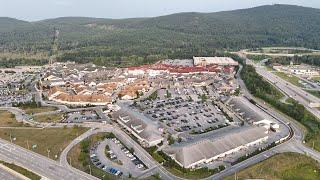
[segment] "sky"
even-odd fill
[[[10,17],[23,20],[34,21],[52,18],[70,16],[95,17],[102,18],[112,18],[117,19],[139,17],[151,17],[183,12],[215,12],[229,10],[248,8],[262,5],[281,4],[286,4],[299,5],[309,7],[320,8],[320,0],[0,0],[0,17]]]

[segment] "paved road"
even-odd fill
[[[46,178],[54,180],[68,179],[73,180],[80,180],[78,179],[84,180],[95,179],[95,178],[83,172],[75,170],[74,168],[66,168],[62,166],[57,162],[47,158],[43,156],[28,150],[4,140],[0,139],[0,160],[2,160],[10,163],[14,163],[18,165],[28,169]]]
[[[304,107],[317,117],[320,118],[320,111],[316,108],[314,108],[310,107],[310,103],[320,103],[320,99],[307,92],[296,86],[286,81],[274,74],[269,72],[262,67],[256,67],[256,69],[257,73],[264,77],[266,79],[270,82],[274,84],[277,88],[283,90],[281,91],[286,93],[285,94],[299,102],[300,104],[304,105]]]
[[[256,64],[252,63],[251,59],[247,59],[243,54],[239,53],[237,54],[240,56],[246,58],[247,62],[248,64],[252,64],[255,68],[257,73],[262,76],[286,95],[294,99],[304,106],[305,108],[317,117],[320,118],[320,111],[319,109],[310,107],[310,103],[320,103],[320,99],[298,87],[285,80],[270,72],[265,69],[260,63]]]
[[[281,122],[285,124],[290,123],[290,127],[293,132],[293,136],[290,140],[271,149],[261,153],[244,161],[237,164],[226,169],[218,174],[212,176],[206,179],[221,179],[226,176],[231,175],[245,168],[260,162],[272,156],[280,153],[289,152],[294,152],[304,154],[306,154],[319,162],[320,158],[320,153],[306,146],[302,143],[304,136],[302,129],[295,122],[291,122],[287,119],[281,114],[263,103],[251,95],[246,88],[243,82],[240,78],[239,74],[237,74],[237,79],[240,86],[244,95],[255,100],[258,104],[259,108],[260,107],[276,119]],[[243,69],[240,65],[240,71]]]
[[[273,57],[292,57],[296,56],[311,55],[319,55],[319,50],[308,49],[304,48],[293,48],[296,50],[310,50],[314,52],[308,53],[298,53],[294,54],[280,53],[268,53],[254,52],[250,52],[250,50],[242,50],[241,53],[248,55],[265,55]]]
[[[12,174],[6,170],[1,167],[0,168],[0,179],[3,180],[21,180],[23,179],[19,178],[16,176]]]
[[[246,96],[255,100],[259,105],[263,109],[268,113],[279,121],[286,124],[290,122],[290,127],[294,133],[292,138],[288,141],[273,148],[248,159],[225,170],[216,175],[206,179],[210,179],[212,178],[217,179],[221,179],[226,176],[231,175],[245,168],[255,164],[264,160],[276,154],[287,152],[294,152],[304,154],[306,154],[316,160],[320,162],[320,153],[304,145],[302,142],[304,138],[303,130],[300,127],[296,122],[291,122],[278,112],[263,103],[251,95],[246,88],[242,80],[240,79],[238,73],[237,78],[242,90],[242,93]],[[240,71],[242,68],[240,66]]]
[[[145,165],[149,167],[149,170],[144,172],[144,173],[146,173],[139,177],[141,177],[145,178],[155,173],[159,173],[162,178],[167,180],[171,180],[180,179],[182,178],[177,177],[169,172],[150,156],[148,152],[147,152],[136,142],[129,136],[121,130],[118,127],[107,124],[108,125],[103,125],[100,123],[91,123],[91,125],[92,129],[81,135],[69,144],[65,150],[61,153],[60,160],[60,164],[65,167],[70,168],[72,167],[68,164],[67,158],[67,154],[71,149],[74,146],[84,139],[90,136],[99,132],[112,132],[116,135],[118,139],[129,147],[133,147],[135,153],[145,164]]]
[[[177,177],[169,172],[152,158],[143,148],[130,137],[116,126],[108,125],[104,125],[100,123],[92,123],[91,125],[86,124],[87,127],[92,127],[92,130],[90,130],[79,137],[72,141],[62,153],[60,159],[60,163],[54,161],[8,142],[0,139],[0,159],[9,162],[13,162],[19,165],[50,179],[97,179],[89,175],[70,166],[67,161],[67,154],[71,149],[74,146],[87,137],[98,132],[104,132],[106,131],[115,133],[118,138],[124,143],[133,148],[137,154],[141,159],[149,168],[142,177],[147,177],[155,173],[159,173],[162,179],[182,179]],[[207,178],[205,179],[220,179],[244,168],[259,162],[275,154],[283,152],[291,152],[306,153],[315,159],[320,160],[320,154],[317,152],[305,146],[301,143],[303,136],[301,129],[293,123],[292,128],[294,132],[294,135],[292,139],[270,150],[269,150],[226,169],[220,173]],[[266,106],[262,104],[260,104],[265,110],[269,112],[284,123],[288,122],[282,115]],[[253,98],[244,87],[243,86],[245,95]],[[42,100],[39,92],[40,100],[41,102]],[[64,109],[67,111],[70,109]]]

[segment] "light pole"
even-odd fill
[[[30,149],[29,146],[28,139],[27,141],[27,145],[28,151]]]
[[[48,158],[50,158],[49,153],[50,153],[50,149],[47,149],[48,154]]]
[[[71,157],[69,157],[69,162],[70,166],[72,166],[71,161]]]
[[[11,130],[10,132],[10,140],[12,144],[12,139]]]

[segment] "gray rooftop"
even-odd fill
[[[163,150],[167,153],[171,155],[181,164],[185,167],[187,167],[199,161],[209,159],[216,156],[228,151],[257,140],[268,136],[264,127],[252,127],[239,132],[235,133],[222,137],[214,139],[207,139],[203,140],[181,147],[170,147]]]

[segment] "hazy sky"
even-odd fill
[[[145,17],[164,15],[180,12],[212,12],[251,7],[268,4],[275,4],[275,3],[300,5],[310,7],[320,8],[320,0],[0,0],[0,17],[12,17],[20,19],[33,21],[42,19],[66,16],[85,16],[90,17],[113,18]]]

